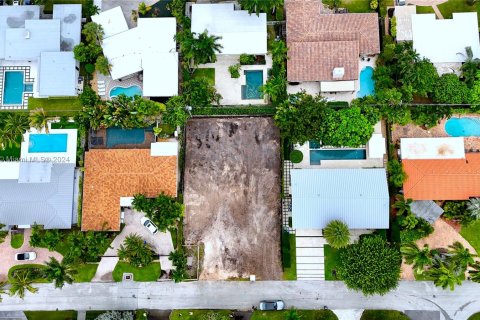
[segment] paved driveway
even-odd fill
[[[43,248],[34,248],[29,245],[29,242],[31,233],[31,229],[24,229],[24,242],[21,248],[15,249],[11,247],[11,233],[9,233],[4,242],[0,244],[0,280],[5,280],[8,276],[8,270],[12,267],[16,265],[33,263],[36,264],[43,264],[51,258],[49,257],[53,257],[60,261],[64,258],[60,253],[56,252],[51,252],[47,249]],[[31,251],[35,252],[37,256],[36,260],[32,261],[15,261],[15,254],[21,252],[26,252]]]

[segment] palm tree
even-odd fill
[[[473,264],[469,266],[472,268],[472,269],[468,271],[470,278],[473,282],[475,282],[480,283],[480,262],[477,261]]]
[[[102,26],[101,25],[94,22],[87,22],[83,27],[82,33],[85,37],[85,40],[89,43],[102,43],[104,36],[104,31]]]
[[[39,289],[32,286],[33,280],[31,275],[31,271],[27,269],[17,270],[14,274],[11,280],[9,281],[11,285],[9,292],[10,296],[15,296],[16,294],[19,298],[23,299],[25,295],[26,290],[32,293],[36,293]]]
[[[426,243],[421,250],[414,242],[410,242],[412,243],[403,244],[400,249],[401,252],[404,257],[407,264],[412,264],[414,269],[416,270],[417,274],[421,274],[424,272],[424,268],[432,265],[433,261],[433,257],[432,252]]]
[[[427,276],[432,279],[435,285],[444,288],[442,289],[450,288],[453,292],[455,285],[461,285],[462,281],[463,274],[458,272],[453,264],[447,265],[449,264],[441,263],[438,265],[434,266],[427,271],[426,272]]]
[[[337,249],[346,247],[350,241],[350,232],[347,225],[343,222],[339,220],[334,220],[329,222],[323,231],[323,234],[326,240],[332,247]]]
[[[471,198],[467,206],[467,208],[471,214],[475,219],[476,220],[480,219],[480,198]]]
[[[285,75],[284,68],[278,75],[270,77],[265,84],[261,89],[263,93],[268,95],[273,103],[278,102],[276,101],[282,100],[282,97],[286,96],[286,89],[287,79]]]
[[[16,113],[10,113],[6,116],[4,124],[3,133],[12,138],[13,138],[15,142],[18,137],[23,135],[26,131],[30,129],[28,118],[23,113],[14,112]],[[16,142],[17,146],[19,144]]]
[[[480,59],[476,58],[473,57],[473,52],[471,48],[472,47],[466,47],[465,50],[465,54],[460,52],[456,54],[461,55],[465,58],[465,62],[462,65],[461,69],[462,73],[461,77],[465,82],[469,88],[473,87],[474,81],[475,83],[477,71],[480,66]]]
[[[139,235],[134,233],[127,236],[124,241],[120,246],[118,250],[118,256],[120,260],[125,261],[129,263],[135,267],[143,267],[149,264],[153,261],[153,256],[154,252],[152,247],[142,239]]]
[[[4,288],[6,284],[6,282],[4,281],[2,282],[0,282],[0,302],[2,302],[2,299],[1,295],[6,293],[6,290]]]
[[[48,121],[49,119],[46,113],[43,108],[38,108],[33,110],[32,110],[29,117],[30,121],[30,125],[39,131],[42,131],[44,128],[46,133],[49,133],[48,125]]]
[[[287,47],[284,41],[280,40],[276,41],[273,41],[272,44],[270,51],[272,58],[273,63],[283,66],[287,57],[288,48]]]
[[[475,263],[474,258],[477,255],[470,253],[469,249],[464,247],[462,243],[457,241],[448,247],[452,249],[447,253],[450,254],[450,259],[452,263],[458,270],[458,271],[464,273],[468,265],[472,265]]]
[[[151,7],[146,5],[145,2],[141,2],[138,6],[138,12],[143,16],[145,16],[151,9]]]
[[[54,282],[56,288],[62,288],[65,283],[71,284],[74,280],[73,275],[77,273],[77,272],[70,264],[63,261],[59,262],[56,258],[50,256],[50,261],[46,262],[46,267],[44,273],[47,279]]]
[[[411,213],[411,208],[410,208],[412,201],[412,199],[409,199],[405,200],[403,195],[402,194],[398,194],[395,198],[396,198],[396,202],[394,203],[393,207],[397,209],[397,215],[404,215],[404,213],[407,213],[407,215]]]
[[[223,46],[217,42],[222,38],[220,37],[212,35],[209,36],[206,30],[199,34],[186,31],[180,32],[176,34],[175,38],[178,43],[180,43],[180,49],[185,61],[189,61],[188,68],[193,69],[195,68],[200,64],[216,62],[216,53],[220,53]]]

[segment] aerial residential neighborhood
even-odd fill
[[[274,319],[296,320],[480,320],[480,1],[469,0],[0,0],[0,319],[50,320],[180,320]]]

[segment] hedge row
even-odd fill
[[[195,108],[191,111],[193,115],[206,115],[204,116],[213,115],[275,115],[275,108],[271,107],[210,107],[208,108]]]

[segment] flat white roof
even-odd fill
[[[396,30],[397,28],[396,39],[398,41],[410,41],[413,39],[412,30],[412,15],[416,14],[416,5],[405,5],[403,6],[395,6],[394,16],[396,17],[397,25]]]
[[[355,83],[352,79],[352,81],[324,81],[320,82],[320,91],[323,92],[346,92],[355,91]]]
[[[402,159],[465,159],[464,137],[445,137],[443,138],[403,138],[400,140],[401,150],[401,155]]]
[[[51,96],[76,96],[77,94],[76,86],[78,75],[76,68],[76,61],[73,52],[42,52],[40,59],[39,82],[39,95],[44,97]]]
[[[223,3],[221,4],[192,4],[192,16],[191,31],[197,33],[201,33],[207,30],[210,35],[214,35],[222,37],[219,42],[224,48],[220,50],[222,54],[240,54],[244,53],[251,54],[267,54],[267,21],[265,13],[260,13],[258,17],[256,14],[250,14],[244,10],[234,10],[234,3]]]
[[[437,20],[434,14],[417,14],[412,16],[413,46],[416,51],[423,57],[427,58],[434,63],[443,63],[464,62],[466,57],[465,52],[465,47],[471,47],[475,58],[480,58],[480,43],[478,31],[478,26],[477,13],[453,13],[453,19],[447,19]]]
[[[82,4],[55,4],[53,7],[53,19],[56,19],[60,20],[61,26],[60,25],[61,33],[61,42],[60,46],[62,51],[73,51],[73,48],[80,43],[81,31],[82,9]]]
[[[25,28],[6,29],[6,36],[5,60],[34,60],[39,58],[42,52],[56,52],[60,51],[60,20],[27,20],[25,23]]]
[[[178,154],[178,142],[176,141],[168,141],[166,142],[160,142],[152,143],[151,146],[151,156],[177,156]]]
[[[143,96],[152,97],[168,97],[178,95],[178,55],[177,51],[172,53],[144,54],[142,59],[143,75]]]
[[[0,180],[16,180],[19,178],[20,162],[9,161],[3,162],[4,161],[0,162]]]
[[[368,158],[383,158],[386,152],[386,145],[385,138],[379,133],[374,133],[368,142],[368,148],[367,146],[368,154]]]
[[[98,24],[102,25],[104,32],[104,37],[105,39],[118,34],[129,30],[127,23],[120,6],[104,11],[100,13],[91,17],[92,21]]]

